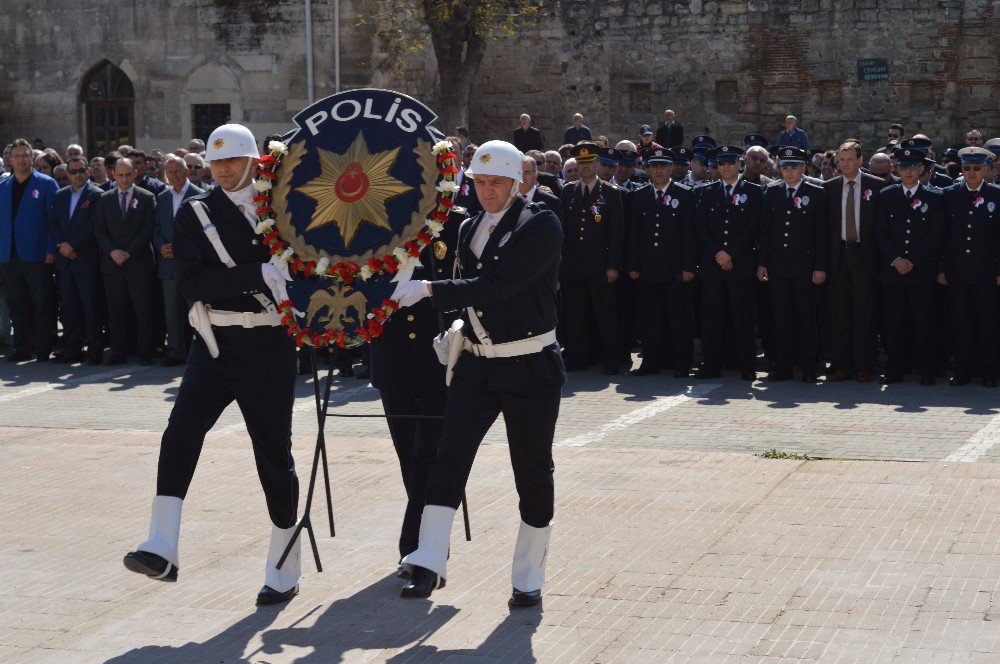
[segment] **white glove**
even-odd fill
[[[277,305],[289,299],[285,285],[285,280],[276,266],[271,263],[266,263],[261,265],[262,276],[265,283],[269,289]]]
[[[451,336],[447,332],[443,332],[434,338],[433,343],[433,347],[439,361],[443,365],[448,366],[449,350],[451,342]]]
[[[431,296],[427,281],[411,281],[398,285],[391,298],[396,300],[401,307],[407,307],[415,304],[425,298]]]

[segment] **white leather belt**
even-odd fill
[[[280,317],[277,312],[271,311],[255,313],[249,312],[236,312],[216,310],[209,309],[208,316],[210,323],[214,326],[226,327],[229,326],[241,326],[245,328],[264,327],[264,326],[275,327],[280,325]]]
[[[546,347],[557,341],[555,329],[544,334],[515,341],[498,344],[473,344],[467,337],[463,343],[463,349],[472,353],[477,357],[498,358],[513,357],[532,354],[540,352]]]

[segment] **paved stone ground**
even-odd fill
[[[255,610],[269,526],[239,412],[227,412],[207,442],[183,516],[180,581],[175,585],[146,581],[123,569],[120,557],[145,536],[159,437],[180,379],[177,371],[158,368],[57,367],[28,364],[0,369],[0,660],[16,662],[620,662],[993,662],[1000,645],[1000,555],[996,522],[1000,513],[1000,392],[978,388],[783,383],[746,385],[731,378],[693,385],[664,376],[608,380],[591,372],[571,375],[557,432],[557,509],[543,608],[511,613],[507,608],[510,556],[517,527],[516,498],[499,422],[481,451],[469,486],[474,541],[454,528],[449,584],[429,601],[401,601],[393,573],[402,489],[385,425],[381,420],[339,419],[327,423],[337,536],[330,539],[323,506],[315,512],[324,573],[318,573],[307,555],[302,594],[282,609]],[[311,383],[301,383],[294,430],[300,474],[306,478],[316,426]],[[333,405],[341,413],[378,413],[377,394],[357,379],[336,379]],[[830,460],[765,459],[753,454],[771,448]]]

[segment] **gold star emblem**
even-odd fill
[[[319,176],[306,184],[298,187],[297,191],[315,200],[317,204],[307,231],[311,231],[335,223],[346,246],[350,244],[362,223],[367,223],[391,231],[385,202],[413,189],[390,175],[390,171],[394,167],[400,148],[376,154],[369,153],[362,131],[344,154],[338,154],[317,148],[322,171]]]
[[[216,138],[213,143],[213,147],[218,150],[222,148],[224,144],[224,140],[221,138]]]
[[[484,164],[488,163],[490,161],[491,157],[489,153],[484,153],[480,156],[479,161]]]
[[[590,155],[588,154],[590,154],[588,149],[585,148],[580,150],[580,156],[584,156],[585,157]]]

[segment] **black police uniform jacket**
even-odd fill
[[[680,271],[695,272],[697,261],[697,239],[695,227],[696,197],[690,188],[671,180],[666,191],[665,205],[656,201],[657,191],[652,185],[644,187],[633,194],[627,267],[629,271],[639,271],[641,281],[656,283],[667,283],[680,282]]]
[[[935,282],[941,250],[947,225],[944,213],[944,202],[940,190],[918,185],[912,200],[907,200],[902,184],[893,184],[881,190],[876,214],[875,238],[879,248],[880,258],[879,280],[883,283],[904,285],[908,284],[931,285]],[[903,258],[912,262],[915,268],[905,276],[901,274],[890,264],[897,258]]]
[[[983,182],[976,194],[972,195],[963,181],[943,190],[947,228],[942,269],[950,283],[977,284],[995,283],[996,276],[1000,276],[1000,186]]]
[[[251,293],[262,293],[270,299],[270,291],[262,279],[261,264],[270,261],[270,253],[247,219],[219,186],[207,192],[190,198],[181,205],[176,218],[173,253],[179,286],[182,294],[188,302],[201,301],[213,309],[240,312],[262,312],[264,307]],[[213,360],[199,335],[192,346],[189,361],[212,369],[231,379],[264,380],[272,379],[293,380],[296,372],[295,346],[282,326],[245,328],[238,326],[212,327],[221,354]],[[208,218],[216,228],[223,244],[236,265],[230,269],[222,262],[205,233],[192,207],[197,200],[205,205]]]
[[[704,279],[754,279],[757,266],[757,249],[763,198],[762,189],[759,185],[748,182],[741,177],[735,182],[732,196],[726,197],[724,181],[720,180],[700,188],[696,219],[699,248],[700,277]],[[714,258],[721,250],[732,256],[733,267],[732,271],[723,271]]]
[[[478,342],[465,307],[473,307],[494,344],[519,340],[546,333],[556,328],[556,298],[563,230],[554,213],[543,207],[527,203],[519,195],[495,228],[479,259],[470,248],[470,242],[483,218],[481,213],[464,222],[460,228],[457,252],[461,275],[460,279],[432,282],[432,304],[439,311],[461,310],[466,335],[473,343]],[[491,390],[514,391],[564,384],[566,376],[558,343],[553,343],[539,353],[509,358],[480,358],[463,351],[454,370],[456,376]],[[518,222],[526,209],[525,223]]]
[[[445,368],[439,361],[433,349],[433,339],[440,333],[441,321],[447,328],[458,315],[454,312],[446,312],[441,315],[434,311],[430,300],[425,299],[410,307],[393,313],[383,325],[381,336],[369,343],[371,362],[371,383],[376,389],[410,395],[430,395],[445,391]],[[459,227],[468,215],[453,208],[440,234],[422,252],[420,258],[421,267],[414,270],[411,278],[417,280],[438,280],[451,279]]]
[[[761,222],[758,263],[768,269],[769,276],[798,278],[810,277],[814,271],[827,271],[829,267],[829,241],[826,199],[824,189],[803,179],[799,184],[796,194],[798,204],[787,202],[786,183],[779,181],[765,188]]]
[[[624,226],[621,197],[617,188],[608,182],[598,179],[590,193],[584,195],[581,180],[574,181],[564,187],[561,198],[563,210],[563,231],[564,235],[561,274],[562,279],[597,279],[605,277],[607,269],[621,270]]]

